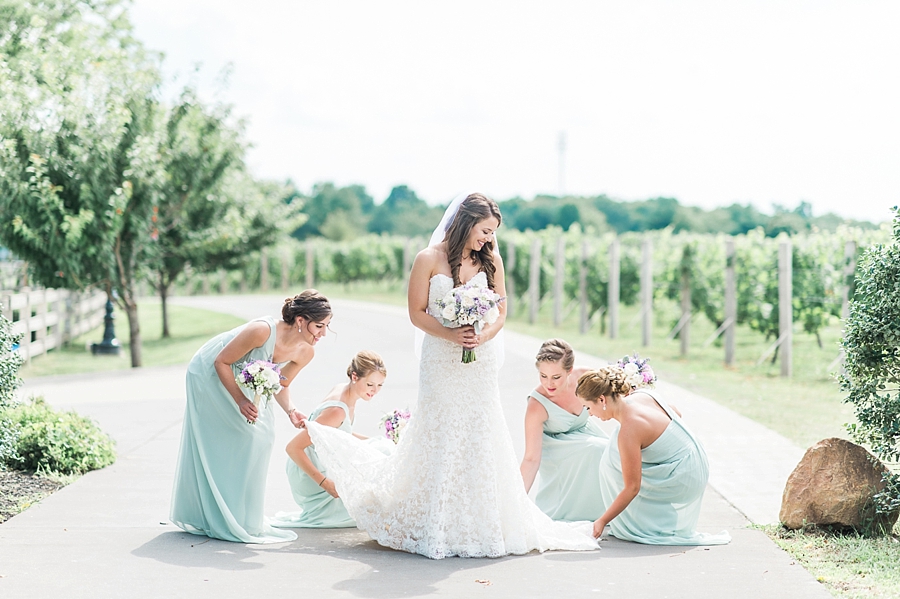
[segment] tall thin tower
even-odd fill
[[[558,138],[558,145],[559,163],[558,167],[559,173],[558,172],[559,180],[559,197],[563,197],[565,194],[565,162],[566,140],[566,131],[560,131]]]

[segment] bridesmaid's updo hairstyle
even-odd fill
[[[327,298],[315,289],[307,289],[293,297],[285,298],[282,310],[283,321],[292,326],[296,323],[297,317],[301,317],[310,322],[322,322],[332,314],[331,306]]]
[[[585,373],[579,378],[576,389],[576,395],[584,400],[596,403],[601,395],[605,396],[613,401],[632,392],[632,387],[626,381],[626,376],[623,369],[614,365],[608,365]]]
[[[494,216],[500,224],[502,218],[499,208],[495,202],[481,193],[472,193],[460,205],[456,214],[445,235],[444,239],[447,243],[448,260],[451,269],[454,286],[460,286],[459,271],[461,265],[463,250],[473,227],[479,222]],[[477,252],[472,253],[472,258],[486,274],[488,287],[494,290],[494,276],[496,269],[493,261],[494,245],[493,241],[489,241]]]
[[[574,363],[574,353],[572,347],[565,341],[561,339],[551,339],[544,342],[541,346],[536,356],[536,366],[543,362],[560,362],[564,370],[568,371],[572,370]]]
[[[356,374],[358,378],[364,378],[373,372],[379,372],[387,377],[387,372],[382,357],[377,353],[372,351],[364,350],[356,354],[350,364],[347,370],[347,374],[348,378],[352,378],[351,374]]]

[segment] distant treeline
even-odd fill
[[[783,232],[791,234],[816,230],[833,231],[842,224],[875,229],[877,225],[869,222],[846,219],[831,213],[814,217],[810,203],[802,202],[793,209],[774,204],[772,214],[766,214],[749,205],[736,204],[710,210],[682,205],[674,198],[656,198],[630,202],[614,200],[604,195],[560,197],[541,195],[529,200],[515,198],[498,201],[503,217],[503,226],[523,231],[530,230],[539,231],[555,225],[567,231],[576,222],[584,230],[593,230],[597,232],[637,232],[670,228],[677,232],[741,234],[760,228],[771,238]],[[293,235],[299,239],[319,236],[334,240],[346,240],[367,233],[413,236],[429,234],[440,220],[445,206],[431,206],[406,185],[394,187],[386,199],[378,205],[362,186],[337,187],[330,182],[315,185],[310,195],[301,194],[292,183],[286,201],[302,200],[308,219]]]

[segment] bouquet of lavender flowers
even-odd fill
[[[410,419],[411,415],[408,410],[401,411],[396,409],[392,414],[384,416],[380,422],[385,431],[385,436],[395,444],[399,443],[400,433]]]
[[[268,400],[282,389],[281,383],[286,377],[282,376],[279,366],[271,362],[263,360],[255,360],[246,363],[240,373],[236,376],[235,380],[238,385],[253,391],[254,395],[253,404],[258,407],[261,399],[265,397],[268,406]],[[248,420],[251,425],[256,422]]]
[[[636,389],[646,387],[652,388],[657,380],[657,378],[649,363],[649,358],[642,358],[635,352],[632,357],[627,355],[618,361],[616,365],[624,370],[626,377],[626,382],[631,385],[632,389]]]
[[[444,326],[456,326],[473,325],[478,334],[485,324],[491,324],[496,321],[500,314],[499,305],[505,299],[487,287],[477,285],[470,282],[450,290],[444,297],[437,301],[440,311],[436,316]],[[474,349],[463,349],[462,363],[470,363],[476,360]]]

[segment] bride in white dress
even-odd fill
[[[430,246],[417,255],[411,272],[408,297],[411,322],[424,333],[421,348],[418,404],[394,454],[388,457],[355,441],[340,430],[308,423],[310,435],[346,507],[359,526],[380,544],[437,559],[451,556],[494,557],[554,549],[589,550],[598,548],[589,524],[575,525],[549,520],[524,493],[517,461],[499,400],[498,371],[503,341],[495,338],[505,322],[505,304],[497,321],[478,332],[471,326],[447,329],[432,314],[439,314],[435,302],[453,288],[469,281],[490,287],[502,297],[506,294],[502,261],[493,248],[501,217],[497,204],[479,193],[461,196],[450,206]],[[462,348],[476,348],[476,361],[467,364],[462,362]]]

